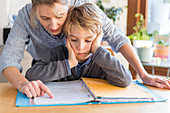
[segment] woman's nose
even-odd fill
[[[56,19],[51,19],[50,26],[51,29],[57,29],[58,27],[58,20]]]

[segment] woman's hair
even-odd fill
[[[74,27],[83,28],[81,27],[89,29],[93,32],[97,34],[99,34],[101,29],[102,24],[101,19],[101,12],[99,8],[95,5],[92,3],[85,3],[85,4],[78,6],[74,6],[70,7],[70,8],[68,12],[67,18],[64,25],[63,30],[63,31],[66,36],[67,37],[70,33],[74,25]]]
[[[71,0],[32,0],[32,5],[30,17],[31,25],[34,27],[36,27],[36,19],[38,14],[37,13],[37,9],[39,5],[46,5],[50,7],[56,9],[54,7],[54,3],[59,3],[67,6],[68,4],[69,6],[69,1]]]

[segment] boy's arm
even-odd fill
[[[132,80],[132,79],[130,71],[123,66],[119,61],[119,60],[115,58],[115,57],[111,55],[109,51],[101,47],[100,46],[92,56],[92,60],[99,66],[100,66],[107,75],[106,78],[107,81],[114,85],[124,87],[129,86]]]
[[[42,60],[36,63],[30,68],[28,70],[26,73],[26,78],[31,81],[34,80],[41,80],[43,82],[48,82],[56,80],[59,80],[68,76],[71,75],[71,72],[69,64],[67,58],[68,60],[68,52],[65,46],[63,45],[61,46],[59,46],[51,50],[51,53],[48,59],[48,61],[46,60]]]
[[[69,67],[68,61],[66,60],[62,60],[64,61],[53,61],[48,63],[43,61],[40,61],[35,64],[30,68],[28,70],[26,73],[26,78],[30,81],[37,80],[41,80],[43,82],[49,82],[57,80],[59,80],[68,76],[71,75],[71,71]]]

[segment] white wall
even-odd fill
[[[3,28],[8,26],[9,24],[9,15],[11,14],[15,14],[15,16],[18,12],[20,8],[21,9],[26,3],[30,3],[32,1],[30,0],[0,0],[0,15],[1,13],[0,20],[0,45],[4,44],[3,43]]]
[[[166,35],[170,33],[170,2],[162,3],[165,1],[163,0],[148,0],[148,20],[147,18],[148,33],[152,33],[156,30],[158,31],[159,35]]]
[[[123,9],[123,12],[120,16],[120,20],[117,20],[115,24],[116,24],[116,26],[120,27],[126,35],[127,20],[127,8],[124,7],[128,5],[128,0],[102,0],[104,7],[109,8],[113,6],[116,8],[120,8],[119,7]],[[95,3],[97,0],[89,0]]]
[[[7,9],[6,11],[7,5],[7,0],[3,1],[5,0],[0,0],[0,15],[1,13],[0,20],[0,45],[2,45],[3,41],[3,37],[2,39],[3,33],[2,29],[6,24],[7,26],[7,20],[6,22],[7,16]]]
[[[31,0],[9,0],[11,1],[10,4],[11,8],[9,9],[9,13],[13,14],[17,14],[18,13],[18,9],[19,10],[24,6],[26,6],[24,5],[31,2]]]
[[[117,20],[115,24],[116,24],[116,26],[120,27],[122,29],[125,34],[126,34],[127,20],[127,8],[124,7],[127,6],[128,2],[128,0],[110,0],[110,3],[106,4],[105,6],[111,7],[114,6],[117,8],[120,7],[123,9],[123,12],[120,16],[120,20]]]

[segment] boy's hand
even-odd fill
[[[75,53],[71,46],[68,38],[66,38],[66,46],[68,50],[69,54],[68,63],[69,61],[70,69],[76,66],[77,66],[78,62],[77,58],[76,57]]]
[[[26,96],[30,98],[35,97],[44,96],[45,93],[47,93],[47,94],[50,98],[54,98],[53,94],[51,92],[48,87],[47,87],[39,80],[35,80],[37,81],[25,82],[20,84],[19,82],[19,84],[20,88],[19,86],[19,90],[22,94],[26,94]]]
[[[91,51],[93,53],[96,51],[101,44],[102,39],[103,37],[103,33],[102,28],[100,32],[98,35],[97,35],[92,44]]]

